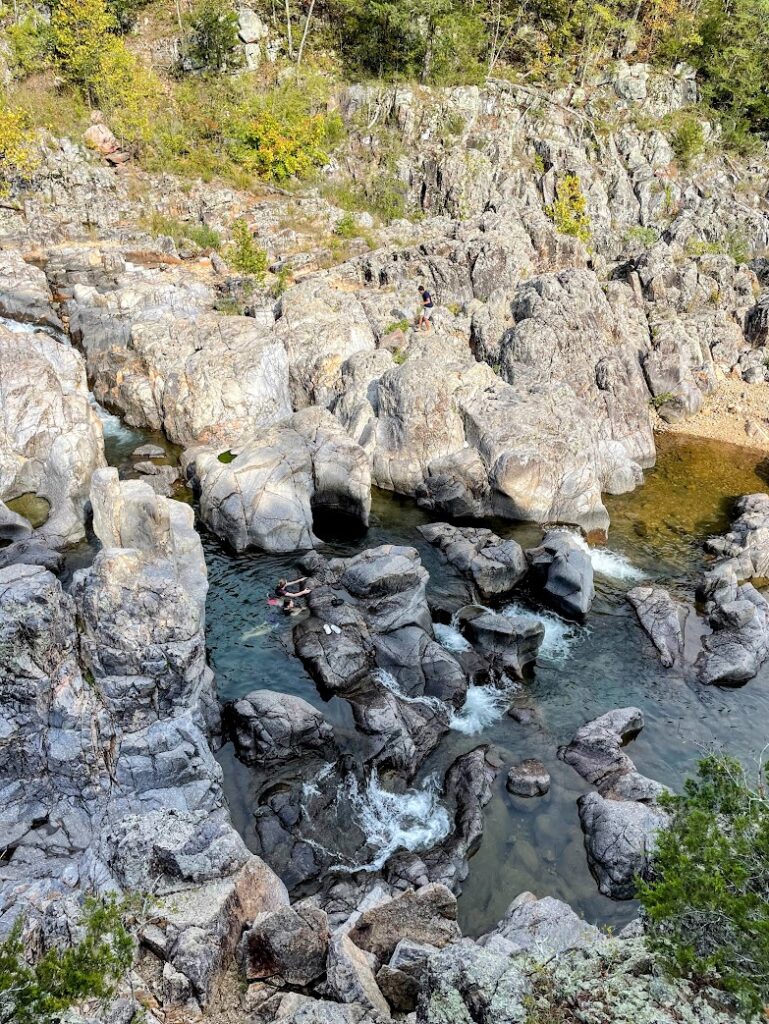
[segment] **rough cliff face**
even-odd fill
[[[220,740],[219,708],[205,647],[206,568],[192,510],[106,468],[101,423],[89,393],[132,425],[161,431],[185,451],[181,461],[206,526],[236,550],[302,551],[319,546],[315,518],[331,510],[368,525],[372,483],[455,520],[497,516],[604,531],[611,525],[602,495],[632,491],[655,460],[654,415],[673,421],[695,412],[726,371],[748,382],[767,379],[765,266],[747,264],[730,239],[757,253],[769,244],[765,160],[737,167],[724,156],[681,170],[663,128],[641,126],[691,104],[697,87],[686,68],[673,78],[621,64],[600,82],[550,95],[506,83],[445,91],[349,88],[339,100],[352,134],[346,163],[353,176],[375,174],[388,157],[375,133],[358,130],[359,112],[402,133],[397,178],[425,217],[376,230],[373,247],[328,268],[306,224],[333,230],[343,213],[316,194],[264,197],[111,170],[70,141],[49,139],[33,186],[0,212],[0,403],[0,568],[0,936],[24,913],[28,944],[41,948],[74,931],[84,892],[151,891],[159,905],[142,925],[138,988],[151,978],[150,1022],[209,1009],[234,958],[251,983],[243,1020],[373,1024],[409,1013],[422,1024],[523,1022],[540,993],[538,961],[558,957],[551,979],[557,1000],[591,998],[612,1020],[636,1019],[605,979],[618,975],[653,1019],[701,1022],[727,1019],[684,985],[664,987],[632,935],[609,942],[558,901],[523,895],[478,943],[460,937],[455,906],[501,764],[485,743],[453,760],[442,781],[447,811],[428,850],[394,848],[374,867],[366,835],[339,811],[339,787],[366,801],[360,769],[391,771],[407,786],[454,722],[472,684],[525,675],[543,640],[543,626],[529,616],[501,616],[474,602],[458,610],[459,651],[440,647],[425,595],[427,574],[415,549],[385,545],[350,559],[305,558],[315,589],[293,639],[297,654],[324,691],[348,702],[360,765],[340,756],[332,728],[317,709],[258,687],[226,709],[225,729],[245,763],[272,772],[299,755],[306,763],[302,787],[276,787],[256,819],[257,840],[283,878],[298,886],[325,877],[321,891],[290,906],[286,886],[246,845],[231,823],[214,749]],[[656,782],[639,775],[619,743],[643,723],[633,707],[585,725],[561,756],[598,789],[579,801],[589,863],[603,892],[627,899],[665,823]],[[588,615],[594,594],[592,565],[573,534],[553,530],[529,553],[491,533],[442,525],[429,536],[485,602],[509,593],[524,579],[543,601],[574,620]],[[713,635],[704,641],[698,672],[706,683],[746,677],[766,657],[768,612],[747,580],[760,573],[764,507],[750,501],[721,547],[731,561],[705,582]],[[245,214],[276,268],[288,267],[296,279],[278,298],[259,289],[227,313],[244,284],[219,257],[204,259],[140,228],[148,199],[156,209],[227,230]],[[666,592],[644,587],[633,602],[667,664],[682,657],[680,611]],[[586,201],[590,240],[559,232],[550,215],[568,176],[577,176]],[[91,523],[100,549],[89,566],[60,581],[58,549],[80,540]],[[336,861],[311,829],[323,815],[343,838],[351,870],[331,878]],[[420,281],[437,299],[432,334],[416,333],[411,322]],[[47,520],[34,528],[13,503],[30,494],[48,504]]]

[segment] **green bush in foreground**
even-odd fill
[[[252,234],[245,220],[240,219],[235,221],[232,228],[233,240],[231,247],[227,250],[226,257],[232,268],[253,277],[259,285],[263,283],[269,263],[267,253],[255,244]]]
[[[84,936],[78,943],[65,950],[50,950],[32,966],[23,957],[22,920],[17,920],[8,936],[0,945],[0,1024],[48,1024],[58,1019],[61,1013],[78,1001],[91,998],[106,999],[113,993],[117,983],[131,965],[133,954],[133,941],[123,922],[123,906],[113,899],[105,902],[91,898],[86,902],[83,920]]]
[[[756,1014],[769,1000],[769,806],[762,773],[756,786],[750,782],[741,766],[731,758],[712,755],[699,762],[698,777],[687,781],[682,794],[664,799],[672,817],[670,829],[660,833],[651,881],[638,881],[638,893],[648,921],[648,944],[671,973],[724,990],[734,996],[743,1011]]]

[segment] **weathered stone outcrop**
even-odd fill
[[[154,892],[159,900],[141,938],[167,968],[168,991],[206,1003],[247,921],[288,901],[285,887],[259,859],[252,856],[230,823],[218,767],[204,734],[217,718],[212,675],[205,662],[205,563],[190,508],[159,497],[139,481],[120,484],[114,469],[97,471],[91,493],[95,532],[104,545],[91,568],[76,573],[71,596],[43,566],[12,565],[0,571],[0,596],[3,657],[0,669],[0,786],[4,794],[1,826],[7,853],[0,868],[0,927],[7,927],[22,912],[37,948],[46,948],[78,914],[79,899],[88,892]]]
[[[559,749],[558,756],[599,790],[579,797],[578,805],[589,865],[601,892],[616,899],[628,899],[634,896],[634,879],[645,874],[655,847],[657,832],[668,824],[668,815],[657,806],[657,800],[665,787],[639,773],[621,746],[636,735],[643,726],[643,716],[637,708],[624,708],[607,713],[581,727],[570,744]]]
[[[321,543],[313,532],[313,515],[318,512],[343,514],[367,527],[371,501],[371,477],[368,459],[363,451],[328,412],[315,407],[298,413],[290,420],[247,442],[230,461],[221,461],[216,450],[194,449],[187,454],[188,466],[200,491],[202,517],[209,527],[239,552],[251,546],[269,551],[292,551],[314,547]]]
[[[544,637],[544,627],[541,621],[533,616],[496,614],[479,605],[467,605],[456,613],[456,624],[488,662],[491,667],[499,672],[507,672],[516,678],[522,678],[527,668],[534,664]]]
[[[663,588],[655,586],[639,586],[627,592],[627,599],[633,607],[642,626],[649,636],[658,652],[663,666],[670,669],[683,655],[683,635],[682,620],[686,613],[686,609],[672,599],[669,593]]]
[[[87,500],[91,473],[104,464],[104,449],[101,423],[89,399],[82,357],[76,351],[46,334],[9,330],[0,323],[0,403],[3,413],[0,423],[0,500],[6,501],[26,495],[35,495],[50,505],[48,517],[36,534],[51,546],[62,547],[84,537],[84,506]]]
[[[531,580],[543,599],[560,614],[572,619],[583,619],[589,611],[594,598],[593,569],[588,548],[575,534],[566,530],[553,530],[548,532],[538,547],[527,551]]]
[[[588,948],[602,940],[598,929],[584,921],[566,904],[551,897],[537,899],[532,893],[523,892],[511,903],[503,918],[494,929],[479,938],[478,944],[493,953],[509,957],[525,951],[540,960],[550,959],[571,948]]]
[[[446,523],[437,523],[420,527],[420,533],[432,544],[438,547],[452,566],[472,579],[483,599],[506,594],[513,590],[527,572],[527,563],[522,548],[512,539],[502,540],[490,530],[456,527]]]
[[[234,743],[238,756],[244,763],[266,767],[277,765],[313,754],[333,753],[334,748],[333,729],[321,713],[299,697],[270,690],[257,690],[225,707],[226,728]]]

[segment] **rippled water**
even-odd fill
[[[632,494],[607,499],[613,524],[606,544],[594,559],[597,597],[586,628],[575,627],[521,597],[515,609],[542,615],[547,635],[533,676],[512,698],[513,705],[531,710],[531,723],[522,725],[504,713],[470,736],[452,729],[425,766],[420,779],[442,772],[455,757],[485,741],[494,744],[506,765],[529,756],[543,760],[552,776],[551,792],[544,798],[528,800],[506,793],[504,768],[487,809],[484,840],[472,863],[459,905],[463,928],[476,935],[494,923],[523,889],[564,898],[590,920],[618,925],[635,916],[634,904],[613,902],[599,894],[587,866],[575,800],[590,787],[556,757],[558,745],[568,742],[581,723],[612,708],[632,704],[642,707],[648,724],[629,750],[641,771],[675,787],[705,749],[717,743],[745,758],[755,756],[766,740],[769,711],[769,670],[738,691],[694,687],[662,669],[623,594],[641,579],[660,580],[688,597],[706,560],[701,540],[726,528],[734,498],[767,487],[767,466],[760,455],[749,450],[670,436],[661,436],[658,466],[648,473],[644,486]],[[270,588],[280,576],[292,577],[297,560],[291,556],[229,554],[209,535],[204,540],[209,567],[208,637],[211,659],[224,700],[261,686],[300,695],[325,711],[343,732],[352,732],[345,703],[336,699],[326,706],[291,650],[285,621],[272,621],[265,601]],[[431,575],[429,595],[434,608],[449,608],[470,596],[466,582],[457,578],[437,551],[425,543],[416,527],[429,518],[407,501],[376,492],[369,535],[350,541],[332,540],[327,552],[346,555],[384,542],[417,546]],[[233,811],[247,836],[253,804],[253,785],[226,749],[223,753]],[[494,524],[495,529],[530,546],[542,533],[530,524]]]
[[[521,724],[506,714],[485,716],[482,731],[451,729],[409,790],[392,797],[378,778],[349,796],[376,849],[389,849],[393,842],[415,845],[444,830],[443,810],[433,782],[458,755],[486,742],[493,744],[506,766],[524,758],[540,758],[553,776],[549,795],[531,801],[506,793],[504,766],[485,814],[485,834],[460,898],[460,920],[466,932],[477,935],[499,919],[512,899],[524,889],[565,899],[591,921],[618,925],[635,916],[633,903],[615,903],[600,895],[587,867],[575,800],[590,787],[555,755],[582,723],[610,709],[633,703],[643,710],[647,725],[628,750],[641,772],[676,787],[704,751],[717,744],[747,760],[756,756],[766,741],[769,722],[769,668],[741,689],[721,690],[695,686],[662,669],[623,594],[641,579],[657,580],[689,599],[698,574],[708,562],[701,543],[706,536],[725,530],[735,497],[768,487],[769,468],[763,456],[749,450],[668,435],[658,438],[659,461],[636,492],[607,500],[613,524],[608,539],[593,556],[597,597],[585,628],[565,622],[521,595],[510,610],[541,616],[547,634],[533,674],[511,698],[513,706],[531,711],[529,724]],[[295,555],[233,554],[204,531],[210,586],[207,609],[209,655],[224,701],[261,687],[301,695],[334,722],[342,743],[354,751],[356,737],[347,703],[337,698],[325,703],[290,648],[290,623],[272,613],[265,601],[277,578],[298,576]],[[416,528],[430,519],[408,501],[376,491],[369,534],[355,538],[330,538],[324,553],[346,555],[387,542],[417,546],[431,577],[429,597],[437,618],[449,619],[451,609],[472,598],[467,583],[455,575],[437,550],[426,544]],[[219,754],[234,820],[254,849],[253,814],[261,781],[236,761],[228,745]],[[126,459],[135,446],[151,438],[142,432],[116,433],[108,445],[110,462]],[[529,547],[538,542],[542,531],[530,524],[495,523],[492,527]],[[448,629],[438,631],[446,647],[457,642]]]

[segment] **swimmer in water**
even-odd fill
[[[308,587],[298,592],[292,592],[287,588],[303,584],[306,580],[306,576],[293,581],[288,581],[284,579],[279,579],[275,592],[276,596],[280,598],[297,599],[308,595],[312,592]]]

